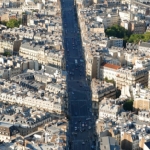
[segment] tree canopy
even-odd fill
[[[150,39],[150,32],[147,32],[143,34],[136,34],[132,33],[134,34],[131,33],[123,27],[122,27],[118,25],[114,25],[110,27],[105,30],[105,33],[108,37],[113,36],[119,38],[123,38],[124,42],[124,47],[126,44],[126,42],[133,43],[137,43],[141,40],[145,42],[149,41]]]
[[[110,80],[106,77],[103,79],[108,83],[113,83],[111,84],[115,85],[115,83],[114,79]]]
[[[118,25],[114,25],[110,27],[105,30],[105,33],[108,37],[113,36],[119,38],[125,38],[130,36],[130,33],[127,31],[129,30],[127,30],[123,27]]]
[[[133,43],[137,43],[141,40],[145,42],[149,41],[150,39],[150,32],[147,32],[143,34],[133,34],[129,37],[128,42]]]
[[[11,53],[9,51],[5,51],[3,55],[6,56],[11,56]]]
[[[133,110],[133,100],[127,100],[124,104],[123,106],[124,110],[131,111]]]
[[[19,27],[20,23],[21,25],[21,20],[12,19],[10,20],[6,23],[6,26],[9,28]]]

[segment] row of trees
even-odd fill
[[[7,21],[3,21],[0,23],[8,27],[9,28],[19,27],[21,23],[21,19],[17,20],[15,19],[10,19],[10,20],[6,22]]]
[[[137,43],[141,40],[145,42],[149,41],[150,39],[150,32],[147,32],[143,34],[132,34],[128,40],[128,42],[133,43]]]
[[[126,44],[126,42],[133,43],[137,43],[141,40],[145,42],[149,41],[150,39],[150,32],[147,32],[143,34],[133,34],[131,33],[123,27],[116,25],[114,25],[110,27],[105,30],[105,33],[108,37],[113,36],[119,38],[123,38],[124,42],[124,47]]]

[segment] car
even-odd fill
[[[91,149],[94,149],[94,146],[92,144]]]
[[[91,127],[91,126],[89,126],[88,128],[90,131]]]
[[[84,145],[85,143],[83,140],[82,144]]]
[[[91,120],[91,118],[86,118],[86,120]]]
[[[72,135],[77,135],[77,133],[76,132],[72,132]]]
[[[75,127],[75,131],[77,131],[77,127]]]

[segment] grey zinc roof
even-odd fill
[[[45,47],[41,46],[43,45],[35,44],[31,44],[28,42],[24,42],[26,43],[22,43],[21,47],[28,49],[29,49],[33,50],[38,51],[44,48],[45,51]]]
[[[107,150],[120,150],[119,145],[118,145],[116,140],[113,138],[108,136],[106,137],[102,137],[100,141],[101,146],[99,147],[104,147],[105,146]]]
[[[57,68],[50,66],[45,66],[45,73],[52,74],[52,75],[57,71],[55,70],[59,70]]]
[[[146,47],[150,48],[150,43],[146,42],[142,42],[140,45],[140,46],[145,47]]]

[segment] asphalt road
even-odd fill
[[[95,150],[96,148],[94,133],[95,133],[95,125],[94,120],[92,114],[92,105],[90,96],[91,94],[90,89],[87,84],[86,80],[85,71],[84,57],[83,55],[80,31],[78,27],[78,23],[76,13],[76,9],[74,4],[74,0],[61,0],[62,13],[63,29],[63,37],[65,53],[66,61],[66,69],[68,73],[67,81],[68,93],[69,96],[68,101],[68,106],[69,124],[68,139],[69,150]],[[75,63],[75,60],[77,60],[77,63]]]

